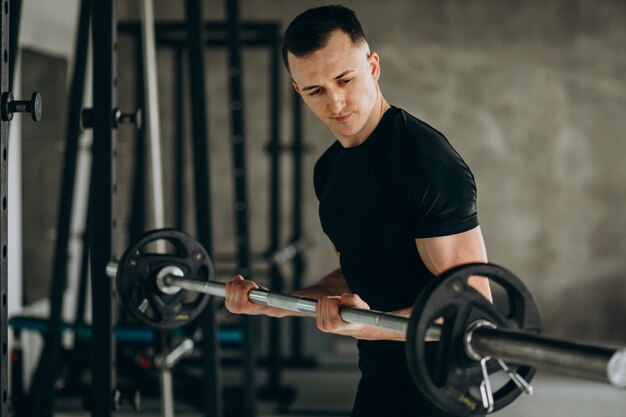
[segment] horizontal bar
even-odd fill
[[[626,388],[626,349],[619,349],[566,341],[531,333],[505,329],[492,328],[484,326],[475,328],[471,336],[471,349],[481,357],[492,357],[503,360],[505,363],[523,365],[556,372],[574,377],[602,382],[621,388]]]
[[[348,307],[340,307],[340,315],[344,321],[388,330],[400,333],[406,333],[408,322],[407,318],[373,310],[365,310]],[[315,316],[317,300],[299,297],[262,290],[252,290],[249,294],[249,300],[254,303],[278,308],[311,316]],[[190,278],[168,275],[164,279],[164,283],[169,286],[174,286],[191,291],[205,293],[221,297],[226,297],[225,284],[220,282],[195,280]],[[427,338],[438,340],[440,336],[440,329],[435,327],[427,331]]]
[[[492,357],[510,364],[524,365],[575,377],[602,382],[621,388],[626,387],[626,349],[615,349],[606,347],[587,345],[556,339],[525,332],[481,326],[473,329],[471,335],[467,340],[470,350],[482,357]],[[344,321],[406,334],[409,319],[374,310],[365,310],[348,307],[340,307],[340,316]],[[252,290],[249,294],[250,301],[258,304],[270,306],[314,316],[316,308],[316,300],[261,290]],[[225,283],[201,281],[170,275],[164,278],[166,285],[176,286],[185,289],[225,297]],[[426,339],[439,341],[441,334],[441,329],[438,325],[427,328]]]
[[[241,29],[241,41],[244,46],[248,46],[265,47],[273,44],[280,39],[280,26],[276,23],[262,23],[242,22]],[[186,47],[188,43],[187,34],[187,27],[185,22],[158,22],[154,24],[155,30],[157,46],[169,46]],[[228,28],[226,23],[216,22],[206,22],[203,26],[203,31],[202,33],[204,45],[214,47],[226,47],[228,40]],[[140,36],[140,22],[136,21],[125,21],[118,24],[118,32],[123,35],[136,36]]]

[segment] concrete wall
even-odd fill
[[[526,281],[538,299],[544,314],[546,331],[563,336],[618,341],[626,341],[626,327],[617,324],[626,319],[626,176],[624,132],[626,128],[626,3],[619,1],[575,1],[561,0],[539,1],[391,1],[344,1],[358,13],[374,50],[382,57],[382,89],[389,102],[402,107],[441,130],[466,159],[476,175],[479,192],[479,214],[491,261],[506,266]],[[260,56],[245,55],[248,120],[248,137],[251,150],[267,137],[254,111],[266,103],[258,79],[264,79],[265,64]],[[333,141],[329,131],[307,111],[306,140],[314,149],[307,157],[306,228],[319,230],[316,201],[311,184],[312,167],[318,155]],[[242,1],[242,18],[279,20],[285,25],[300,11],[323,3],[315,1]],[[310,252],[309,275],[311,282],[337,264],[329,244],[323,243]],[[227,140],[225,133],[227,117],[224,100],[211,102],[213,140]],[[223,18],[222,1],[209,1],[204,9],[207,18]],[[251,153],[249,159],[253,172],[260,174],[261,155]],[[225,75],[208,71],[209,84],[226,80]],[[254,217],[253,233],[261,232],[265,217]],[[230,239],[226,231],[219,241]]]
[[[408,0],[396,1],[356,0],[343,2],[357,11],[373,49],[380,53],[382,65],[381,86],[387,99],[441,130],[466,159],[476,175],[479,192],[479,214],[491,261],[504,265],[525,280],[538,298],[549,333],[569,337],[625,342],[626,296],[626,166],[623,161],[626,150],[626,91],[626,2],[606,0],[551,1],[509,0],[440,1]],[[214,234],[217,251],[233,251],[232,193],[226,58],[224,52],[206,51],[206,70],[213,196]],[[267,54],[261,51],[244,52],[249,177],[252,206],[252,241],[255,252],[267,249],[267,159],[263,148],[268,139]],[[316,158],[334,139],[325,127],[306,110],[306,140],[313,150],[306,156],[305,229],[320,231],[311,175]],[[278,0],[241,0],[244,20],[274,20],[287,24],[298,12],[323,2]],[[170,147],[173,128],[172,78],[173,56],[161,51],[158,67],[164,146]],[[338,263],[325,238],[308,253],[308,282],[313,282]],[[127,88],[132,87],[132,52],[120,41],[120,105],[125,110],[135,107]],[[156,19],[183,19],[183,2],[156,1]],[[289,79],[283,73],[284,99],[283,141],[289,141]],[[130,170],[132,143],[123,141],[128,133],[120,132],[120,169]],[[223,19],[223,1],[205,1],[205,19]],[[121,18],[138,18],[136,2],[119,1]],[[127,215],[129,190],[120,183],[120,215]],[[283,169],[285,192],[290,191],[291,175],[287,159]],[[284,213],[284,242],[288,237],[289,212]],[[171,197],[171,173],[166,172],[168,192]],[[285,194],[284,205],[288,209],[291,197]],[[193,221],[189,219],[186,229],[193,232]],[[24,204],[42,204],[33,200]]]

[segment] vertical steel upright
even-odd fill
[[[280,211],[281,213],[280,178],[281,158],[283,150],[280,135],[280,40],[279,25],[274,25],[268,34],[270,53],[270,78],[269,82],[270,88],[270,140],[267,148],[270,158],[270,175],[269,222],[270,226],[268,254],[272,254],[279,250],[281,234]],[[269,325],[268,348],[268,379],[267,384],[261,391],[262,397],[288,402],[293,398],[294,391],[283,385],[281,379],[283,366],[282,343],[282,320],[276,319],[270,319]],[[280,292],[284,291],[284,279],[278,264],[275,260],[270,258],[270,287],[273,291]]]
[[[213,246],[212,241],[209,169],[208,146],[208,135],[206,122],[207,108],[205,92],[203,45],[202,14],[201,0],[185,0],[186,13],[190,78],[192,106],[192,131],[193,141],[194,193],[196,201],[196,216],[197,238],[207,251],[209,256],[213,257]],[[220,359],[217,322],[215,316],[215,298],[212,297],[202,315],[202,339],[204,383],[203,391],[204,411],[206,417],[218,417],[223,416]]]
[[[11,0],[9,10],[10,21],[9,26],[10,30],[9,37],[9,85],[12,89],[14,81],[14,76],[18,46],[18,39],[22,7],[22,0]]]
[[[8,186],[8,146],[9,122],[2,120],[0,124],[0,133],[1,141],[0,146],[2,154],[0,165],[0,193],[2,200],[2,210],[0,216],[0,244],[2,253],[0,257],[0,291],[2,300],[0,310],[0,342],[1,346],[0,389],[0,417],[8,417],[8,374],[7,370],[8,362],[7,356],[8,346],[8,339],[7,318],[8,314],[7,275],[7,266],[8,236],[7,231],[8,225],[7,208]],[[10,7],[9,0],[2,1],[1,36],[2,59],[0,66],[0,88],[2,93],[9,91],[9,67],[8,63],[9,31],[9,15]]]
[[[302,217],[303,187],[303,165],[302,161],[304,152],[303,138],[302,101],[301,97],[294,91],[292,95],[293,101],[293,122],[292,145],[293,169],[293,187],[292,234],[291,241],[294,242],[301,238],[303,233]],[[302,323],[302,318],[298,317],[292,318],[291,343],[291,361],[302,364],[312,361],[306,359],[303,355],[303,349],[302,340],[303,336]],[[301,288],[302,284],[305,267],[304,258],[299,250],[293,258],[292,262],[293,266],[293,288]]]
[[[245,133],[243,83],[242,79],[240,21],[238,0],[225,0],[226,20],[228,31],[228,58],[230,89],[231,133],[233,152],[233,166],[236,227],[236,246],[238,273],[250,278],[251,271],[248,218],[248,204],[245,155]],[[254,376],[254,351],[252,343],[251,317],[244,315],[241,319],[243,335],[243,350],[244,412],[245,417],[252,417],[256,415],[256,391]]]
[[[128,226],[129,241],[134,242],[138,241],[146,229],[146,218],[145,214],[146,200],[146,130],[143,124],[134,131],[135,139],[133,171],[133,182],[132,186],[133,194],[129,225]],[[135,48],[135,71],[134,78],[136,89],[136,107],[143,109],[145,97],[144,72],[144,60],[141,52],[142,44],[141,35],[134,38]]]
[[[175,48],[174,55],[174,102],[179,104],[175,106],[174,116],[175,122],[175,132],[174,136],[175,144],[174,159],[175,177],[174,182],[175,186],[174,217],[174,227],[180,230],[184,230],[185,226],[185,216],[184,212],[185,204],[185,170],[184,155],[185,151],[184,142],[185,135],[184,98],[183,61],[185,56],[181,48]]]
[[[92,392],[91,411],[93,417],[110,417],[112,413],[112,396],[116,381],[115,339],[114,288],[112,281],[106,274],[106,266],[115,255],[115,238],[116,232],[115,205],[116,189],[115,166],[117,138],[113,122],[113,110],[116,106],[117,98],[117,56],[117,29],[115,0],[99,0],[94,2],[92,10],[93,60],[93,150],[92,202],[91,246],[93,326],[92,373]]]

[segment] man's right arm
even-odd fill
[[[278,308],[251,303],[248,299],[248,293],[254,289],[264,289],[252,281],[249,281],[240,276],[235,276],[232,281],[226,284],[226,308],[232,313],[238,314],[261,315],[265,315],[271,317],[304,316],[305,314],[290,311]],[[311,286],[288,293],[288,294],[302,298],[318,299],[324,296],[337,296],[351,291],[349,289],[340,267],[325,276],[317,283]]]
[[[339,295],[350,292],[344,276],[340,268],[337,269],[326,275],[317,283],[312,286],[291,292],[290,294],[295,296],[318,299],[327,295]]]

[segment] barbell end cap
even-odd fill
[[[185,277],[184,273],[179,267],[175,266],[166,266],[159,271],[156,277],[156,285],[159,290],[164,294],[171,295],[175,294],[183,290],[177,286],[172,284],[171,279],[173,277]]]
[[[106,265],[105,270],[108,277],[112,279],[115,279],[117,275],[118,268],[118,264],[117,262],[111,261]]]
[[[623,348],[616,351],[611,358],[607,366],[607,376],[610,383],[614,386],[620,388],[626,388],[626,348]]]
[[[138,107],[139,108],[136,108],[134,117],[135,117],[134,123],[135,123],[136,130],[141,130],[143,127],[143,114],[142,109]]]

